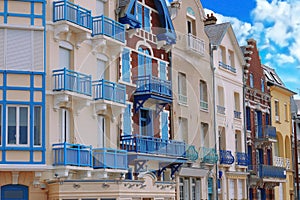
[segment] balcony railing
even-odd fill
[[[243,152],[236,152],[236,157],[237,165],[242,166],[246,166],[248,165],[248,161],[247,154]]]
[[[178,94],[178,102],[182,104],[185,104],[186,106],[187,102],[187,96],[182,94]]]
[[[200,108],[204,110],[208,110],[208,102],[206,101],[200,100]]]
[[[53,155],[54,156],[53,161],[53,165],[56,166],[62,165],[65,166],[69,165],[73,166],[86,167],[91,167],[92,165],[92,155],[91,146],[87,146],[79,144],[61,143],[57,143],[59,144],[54,144],[52,145]]]
[[[212,148],[202,147],[201,146],[200,153],[201,162],[209,164],[213,164],[217,163],[218,159],[218,156],[216,152],[216,149]]]
[[[74,4],[66,0],[63,0],[59,1],[54,1],[53,4],[53,21],[55,22],[59,21],[66,20],[83,27],[89,29],[93,28],[92,27],[92,22],[91,11]]]
[[[105,35],[109,37],[119,41],[123,43],[125,42],[125,26],[122,24],[116,21],[105,16],[101,15],[102,16],[93,17],[93,22],[92,35],[94,36],[101,35]]]
[[[126,150],[129,152],[143,153],[152,154],[157,154],[176,157],[182,157],[186,158],[186,146],[185,142],[172,140],[164,140],[160,138],[150,137],[152,136],[132,135],[125,135],[121,136],[121,145],[122,149]]]
[[[189,33],[187,36],[187,45],[188,49],[189,49],[201,55],[204,55],[205,50],[204,47],[205,49],[205,44],[204,40],[201,39]]]
[[[276,128],[270,125],[257,125],[256,128],[256,135],[257,139],[263,139],[261,140],[268,139],[272,139],[276,140]]]
[[[234,111],[234,118],[237,119],[241,119],[241,112],[239,111]]]
[[[93,168],[96,169],[128,169],[127,152],[128,151],[114,149],[104,148],[96,148],[94,149],[93,150]]]
[[[220,164],[230,165],[233,164],[235,159],[230,150],[220,150]]]
[[[188,146],[187,147],[186,154],[186,158],[191,161],[196,161],[198,158],[198,153],[194,145],[190,145]]]
[[[63,69],[53,70],[53,74],[54,84],[53,91],[69,91],[90,96],[92,95],[92,85],[91,76],[87,75],[77,72],[64,68]]]
[[[290,169],[290,160],[289,158],[285,158],[276,156],[273,156],[273,165],[277,167],[283,167],[287,169]]]
[[[220,61],[219,62],[219,66],[234,73],[236,73],[236,68],[235,68]]]
[[[172,86],[170,81],[160,79],[156,77],[149,75],[145,75],[147,76],[139,76],[134,78],[135,82],[135,83],[137,86],[136,93],[143,94],[151,93],[170,98],[172,97]]]
[[[217,106],[217,113],[222,114],[224,115],[225,113],[225,107],[218,105]]]
[[[281,167],[278,167],[269,165],[259,165],[259,177],[262,178],[280,178],[285,179],[286,177],[286,173],[285,168]]]
[[[126,87],[123,85],[112,82],[103,79],[101,80],[93,81],[93,98],[96,100],[102,99],[119,103],[125,104],[126,98]]]

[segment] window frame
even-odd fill
[[[187,88],[186,79],[187,81],[186,74],[182,72],[178,72],[178,102],[183,104],[187,104]],[[186,99],[186,101],[183,100],[182,97],[185,99]]]
[[[42,120],[42,106],[34,106],[34,113],[33,128],[33,146],[42,146],[42,123],[43,125]],[[39,134],[38,132],[39,138],[39,144],[37,144],[35,143],[36,135],[36,131],[35,127],[36,129],[35,123],[36,125],[36,118],[35,113],[36,115],[35,109],[38,108],[40,109],[39,114],[39,121],[40,119],[39,124],[40,122],[39,127]]]

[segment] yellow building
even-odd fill
[[[296,93],[286,88],[281,80],[276,73],[274,69],[263,65],[266,79],[268,85],[270,89],[271,99],[271,104],[272,126],[276,127],[277,139],[277,143],[273,143],[273,165],[279,167],[286,167],[286,183],[280,183],[278,187],[275,187],[275,200],[294,199],[294,184],[292,166],[292,153],[291,148],[292,126],[292,122],[290,108],[290,97]]]

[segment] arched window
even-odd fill
[[[1,199],[5,200],[6,199],[13,199],[24,200],[28,200],[28,186],[20,185],[6,185],[1,187]]]
[[[151,55],[149,50],[148,49],[144,49],[140,47],[138,49],[139,52],[138,57],[138,76],[150,76],[152,73],[152,60],[150,56]]]

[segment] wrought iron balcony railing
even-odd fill
[[[223,106],[217,105],[217,113],[222,114],[224,115],[225,113],[225,107]]]
[[[203,100],[200,100],[200,108],[204,110],[208,110],[208,102]]]
[[[234,118],[237,119],[241,119],[241,112],[239,111],[234,111]]]
[[[123,104],[125,104],[126,98],[126,87],[123,85],[112,82],[102,79],[101,80],[93,81],[93,98],[96,100],[102,99]]]
[[[220,150],[220,164],[229,165],[233,164],[235,159],[230,150]]]
[[[216,164],[218,160],[218,156],[216,151],[217,150],[213,148],[201,147],[200,152],[200,154],[201,162],[209,164]]]
[[[53,74],[54,84],[53,91],[69,91],[90,96],[92,95],[92,85],[91,76],[87,75],[77,72],[64,68],[63,69],[53,70]]]
[[[144,153],[151,154],[157,154],[176,157],[182,157],[186,158],[186,146],[185,142],[181,141],[169,140],[164,140],[160,138],[150,137],[152,136],[132,135],[125,135],[121,136],[121,148],[128,151],[129,152]]]
[[[64,20],[69,21],[75,24],[88,29],[92,29],[92,22],[91,11],[84,8],[78,5],[76,5],[66,0],[63,0],[59,1],[54,1],[53,4],[53,22],[62,21]]]
[[[261,165],[263,164],[259,165],[259,177],[262,178],[278,178],[285,179],[286,177],[286,169],[283,167],[278,167],[270,165]]]
[[[276,127],[274,127],[270,125],[257,125],[256,128],[256,138],[260,140],[271,139],[276,140],[277,137],[276,132]]]
[[[246,166],[248,165],[248,161],[247,154],[243,152],[236,152],[236,159],[237,163],[236,164],[240,166]]]
[[[125,41],[125,26],[122,24],[118,22],[103,15],[100,16],[94,17],[93,18],[93,22],[92,35],[94,36],[101,35],[105,35],[111,38],[121,42],[124,43]]]
[[[219,62],[219,66],[234,73],[236,73],[236,68],[235,68],[220,61]]]

